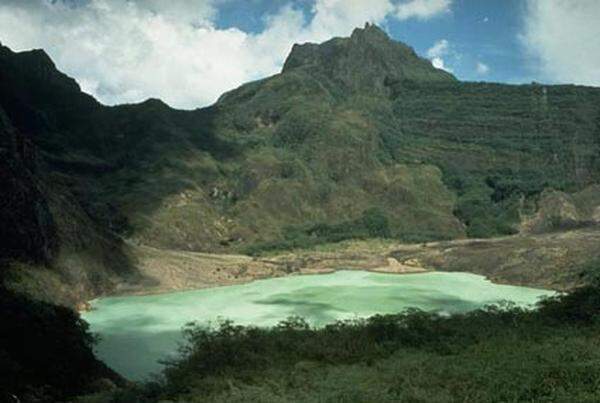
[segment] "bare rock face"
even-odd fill
[[[540,198],[538,211],[534,217],[526,221],[522,225],[522,232],[529,233],[542,233],[554,230],[571,228],[576,226],[580,222],[581,218],[572,196],[560,191],[548,190],[542,194]]]
[[[522,232],[527,233],[542,233],[559,230],[570,229],[595,225],[600,224],[600,187],[597,185],[592,185],[577,193],[571,194],[553,190],[547,190],[543,192],[538,203],[538,210],[536,214],[522,223]]]

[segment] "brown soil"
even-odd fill
[[[492,239],[471,239],[408,245],[381,241],[363,241],[347,242],[313,250],[304,250],[265,257],[252,257],[241,255],[220,255],[157,249],[145,246],[132,246],[138,262],[138,267],[146,280],[134,285],[122,285],[116,289],[116,294],[148,294],[238,284],[260,279],[292,275],[328,273],[337,270],[366,270],[378,272],[403,274],[431,271],[455,271],[470,272],[486,276],[495,282],[563,290],[569,289],[581,284],[580,268],[588,262],[600,260],[600,231],[596,229],[583,229],[574,231],[540,235],[525,235]]]

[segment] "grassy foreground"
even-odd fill
[[[600,398],[600,285],[583,287],[571,293],[540,301],[538,310],[528,311],[508,304],[448,317],[413,310],[394,315],[376,316],[363,320],[341,321],[319,329],[311,328],[302,318],[291,318],[270,329],[238,326],[227,321],[210,330],[193,324],[185,328],[186,342],[182,347],[180,358],[169,363],[164,373],[157,380],[111,393],[84,397],[79,402],[139,402],[174,401],[197,402],[289,401],[312,402],[375,402],[390,401],[413,402],[597,402]]]

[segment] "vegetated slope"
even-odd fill
[[[376,26],[356,31],[351,38],[338,38],[321,45],[295,46],[281,75],[247,85],[225,95],[214,107],[190,112],[174,111],[155,99],[138,105],[106,108],[81,92],[75,83],[58,72],[43,52],[13,54],[4,48],[2,102],[17,127],[39,145],[49,168],[66,181],[85,211],[101,225],[156,246],[198,250],[240,249],[253,251],[265,248],[296,246],[351,237],[392,236],[411,241],[462,236],[464,229],[453,213],[466,223],[469,235],[492,235],[512,232],[536,195],[547,185],[572,191],[597,180],[597,90],[578,87],[515,86],[459,83],[448,74],[434,69],[403,45],[391,41]]]
[[[539,193],[548,186],[571,192],[598,181],[600,90],[586,87],[463,83],[417,56],[411,48],[390,39],[376,25],[354,30],[350,38],[335,38],[322,44],[295,45],[280,74],[244,86],[223,95],[214,106],[193,111],[175,111],[156,99],[135,105],[104,107],[80,91],[75,82],[57,71],[48,57],[40,50],[16,54],[2,48],[0,99],[11,120],[41,148],[51,170],[70,180],[70,189],[89,214],[101,225],[151,246],[202,251],[228,251],[259,252],[266,249],[295,247],[356,237],[393,237],[408,242],[474,236],[491,236],[516,232],[524,215],[534,213]]]
[[[600,179],[600,91],[594,88],[571,86],[548,86],[535,84],[515,86],[483,83],[463,83],[418,85],[412,84],[397,87],[392,107],[405,137],[401,139],[391,137],[390,143],[400,140],[398,158],[412,158],[437,165],[443,170],[445,182],[459,195],[456,213],[466,225],[469,236],[488,236],[512,232],[523,214],[531,213],[537,205],[530,203],[546,188],[575,192]]]

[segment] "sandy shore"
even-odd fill
[[[329,252],[316,251],[284,254],[266,258],[241,255],[222,255],[158,249],[146,246],[135,245],[132,249],[135,254],[137,265],[143,280],[134,284],[126,283],[120,285],[112,295],[144,295],[231,285],[246,283],[256,280],[294,275],[325,274],[340,270],[363,270],[382,273],[405,274],[432,271],[421,266],[418,261],[400,262],[396,259],[382,254],[380,250],[371,252],[364,250]]]
[[[558,290],[566,290],[581,284],[580,268],[591,261],[600,261],[600,230],[578,230],[569,232],[532,236],[516,236],[492,239],[468,239],[418,244],[402,244],[390,241],[373,240],[367,241],[349,241],[334,245],[328,245],[312,250],[303,250],[263,257],[201,253],[159,249],[146,246],[129,245],[143,281],[120,284],[111,295],[142,295],[240,284],[262,279],[293,275],[330,273],[337,270],[363,270],[381,273],[400,274],[420,273],[432,271],[464,271],[482,275],[495,282],[500,283]]]

